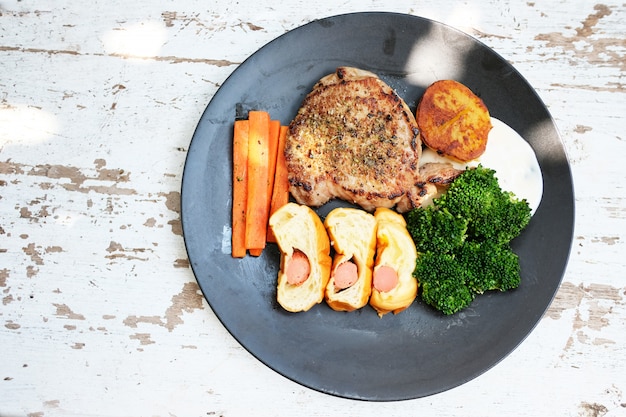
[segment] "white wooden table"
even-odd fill
[[[626,154],[626,5],[621,1],[464,1],[443,0],[409,1],[229,1],[130,2],[117,0],[91,1],[1,1],[0,6],[0,320],[0,416],[230,416],[357,415],[520,416],[626,416],[626,193],[623,160]],[[179,197],[183,167],[191,136],[204,108],[224,80],[247,57],[273,38],[312,20],[341,13],[376,9],[424,16],[453,26],[479,39],[511,62],[535,88],[555,119],[571,162],[576,194],[576,225],[569,264],[556,298],[534,331],[514,352],[485,374],[459,387],[434,396],[409,401],[374,403],[337,398],[310,390],[275,373],[242,348],[222,326],[202,296],[187,259],[181,228]]]

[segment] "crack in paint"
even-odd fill
[[[612,13],[608,6],[601,4],[596,4],[594,7],[595,13],[588,16],[582,23],[582,27],[576,29],[576,32],[579,37],[588,37],[594,33],[594,28],[599,22],[602,18],[608,16]]]
[[[21,328],[21,325],[17,324],[19,323],[15,323],[11,320],[9,320],[5,323],[5,327],[8,329],[13,330],[17,330]]]
[[[168,210],[175,212],[179,215],[176,219],[172,219],[166,223],[171,226],[172,233],[179,236],[183,236],[182,227],[182,223],[180,219],[181,206],[180,197],[181,199],[180,192],[172,191],[168,193],[159,193],[158,196],[161,197],[165,197],[165,204]]]
[[[128,188],[123,188],[118,186],[119,183],[125,183],[130,181],[130,173],[122,169],[105,169],[106,162],[102,159],[97,159],[94,161],[96,174],[95,176],[86,175],[81,168],[72,166],[54,165],[49,164],[31,165],[16,163],[9,160],[0,163],[0,174],[11,175],[23,175],[36,176],[59,180],[69,180],[69,182],[60,182],[56,184],[68,191],[75,191],[85,193],[92,191],[100,194],[117,195],[132,195],[137,194],[136,190]],[[112,185],[83,185],[88,180],[106,182],[112,182]],[[21,217],[27,217],[32,216],[31,211],[21,208]],[[47,188],[52,188],[52,184],[47,184]]]
[[[27,246],[22,248],[23,252],[30,257],[31,261],[35,263],[35,265],[42,265],[44,264],[43,259],[41,256],[41,252],[37,249],[38,247],[33,243],[29,243]]]
[[[203,298],[198,285],[196,282],[189,282],[184,284],[183,289],[180,293],[172,297],[172,305],[165,311],[166,323],[166,327],[170,332],[179,324],[184,324],[182,317],[183,312],[192,313],[196,309],[203,310]]]
[[[546,41],[546,47],[560,49],[571,54],[572,60],[572,65],[576,65],[576,60],[585,61],[594,65],[603,64],[616,67],[622,71],[626,71],[626,62],[622,52],[626,46],[626,38],[602,38],[600,39],[592,37],[597,33],[597,26],[603,18],[612,14],[613,12],[609,6],[602,4],[598,4],[594,6],[595,13],[589,15],[581,22],[581,26],[575,29],[575,34],[571,36],[567,36],[558,32],[554,32],[536,35],[534,39],[538,41]],[[624,92],[624,85],[620,83],[616,83],[603,87],[588,87],[595,91],[601,90],[605,91]]]
[[[8,278],[10,274],[9,270],[6,268],[2,268],[4,269],[0,269],[0,287],[6,287],[6,283]]]
[[[8,296],[3,297],[2,302],[3,305],[7,305],[12,302],[15,301],[13,296],[11,295],[13,294],[6,295]]]
[[[105,57],[109,57],[133,60],[137,60],[161,62],[167,62],[172,64],[187,63],[193,63],[202,64],[219,67],[235,66],[241,64],[239,62],[221,59],[195,58],[171,56],[141,56],[129,54],[115,53],[83,53],[74,50],[58,49],[29,48],[10,46],[0,46],[0,52],[17,52],[22,53],[45,54],[50,56],[59,55],[86,56]]]
[[[181,199],[180,192],[172,191],[168,193],[159,193],[158,196],[161,197],[165,197],[165,204],[168,209],[176,213],[180,213],[181,208],[180,197]]]
[[[600,284],[580,285],[576,286],[571,283],[565,282],[561,286],[552,304],[547,311],[546,316],[555,320],[561,319],[564,312],[568,310],[573,310],[572,332],[564,348],[564,354],[573,348],[576,342],[583,344],[602,345],[616,344],[616,342],[606,338],[589,336],[588,331],[597,332],[610,325],[610,320],[615,305],[624,304],[625,290],[608,285]]]
[[[78,314],[72,311],[71,307],[70,309],[66,304],[60,304],[54,303],[52,304],[56,307],[56,311],[55,315],[59,317],[64,317],[68,319],[77,320],[85,320],[85,318],[82,314]]]
[[[579,407],[585,416],[594,417],[598,417],[603,416],[609,412],[608,408],[602,404],[594,403],[582,402]]]
[[[140,345],[144,345],[155,344],[156,342],[151,339],[151,334],[149,333],[134,333],[136,334],[130,336],[129,335],[130,339],[139,340],[140,344]]]
[[[203,301],[204,299],[196,282],[189,282],[184,284],[182,291],[178,294],[171,297],[172,304],[165,312],[164,316],[140,316],[132,315],[124,319],[123,323],[130,328],[137,328],[140,323],[151,324],[166,328],[171,333],[179,324],[184,324],[184,320],[182,319],[183,313],[193,313],[194,310],[201,310],[204,308]]]
[[[186,259],[176,259],[174,263],[174,267],[177,268],[188,268],[190,267],[190,263],[188,259],[184,258]]]
[[[121,244],[117,242],[111,241],[109,245],[106,250],[110,254],[105,256],[106,260],[107,259],[113,260],[123,258],[123,259],[132,260],[148,261],[150,259],[146,257],[140,257],[136,255],[140,253],[151,252],[155,252],[151,249],[141,248],[132,248],[128,249],[124,248]]]

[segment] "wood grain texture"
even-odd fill
[[[0,4],[0,319],[0,416],[192,416],[391,415],[488,416],[626,416],[626,225],[626,192],[622,164],[626,151],[626,36],[626,4],[616,1],[479,1],[427,0],[318,2],[226,1],[200,2],[185,0],[172,3],[107,1],[86,2],[64,1],[5,1]],[[306,389],[271,371],[235,342],[208,307],[189,268],[180,223],[180,184],[187,148],[203,109],[230,73],[253,52],[280,34],[315,19],[349,11],[393,11],[423,16],[452,25],[484,42],[513,64],[535,88],[559,126],[572,169],[576,194],[576,226],[570,261],[561,288],[543,319],[518,349],[487,373],[453,390],[420,400],[373,404],[332,397]]]

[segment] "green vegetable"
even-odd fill
[[[520,283],[520,268],[517,255],[513,252],[508,244],[500,244],[489,241],[478,242],[472,241],[467,241],[460,249],[457,254],[458,264],[470,274],[465,284],[475,293],[481,294],[486,291],[493,290],[507,291],[518,287]]]
[[[446,209],[452,214],[468,220],[468,234],[476,239],[491,240],[502,243],[506,243],[519,235],[529,222],[531,217],[531,210],[526,200],[518,200],[512,192],[503,191],[500,186],[493,170],[481,166],[464,171],[450,186],[447,192],[433,202],[440,209]]]
[[[413,210],[407,214],[407,223],[411,225],[411,235],[415,243],[418,252],[427,252],[431,251],[450,252],[462,245],[465,240],[468,227],[468,220],[462,217],[453,215],[446,209],[438,209],[433,206],[429,206],[423,209]]]
[[[468,270],[464,269],[462,264],[457,261],[453,255],[447,253],[437,252],[427,252],[420,255],[416,267],[414,274],[419,277],[419,284],[421,288],[421,297],[428,304],[448,315],[455,313],[470,305],[475,295],[466,283],[471,279],[470,274]]]
[[[412,209],[406,216],[407,228],[415,243],[418,253],[414,274],[420,285],[422,299],[428,304],[448,315],[453,314],[468,306],[477,295],[493,290],[507,291],[518,287],[521,281],[519,259],[510,246],[510,241],[520,234],[530,221],[531,209],[526,201],[517,199],[512,193],[502,190],[493,170],[480,166],[467,170],[457,177],[442,196],[434,200],[434,206]]]

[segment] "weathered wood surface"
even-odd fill
[[[130,2],[115,0],[91,2],[63,1],[0,2],[0,287],[3,302],[0,311],[0,416],[161,416],[314,415],[565,416],[626,416],[626,240],[626,193],[623,160],[626,155],[626,5],[620,1],[464,1],[296,1]],[[267,369],[233,340],[202,298],[187,260],[180,224],[180,185],[186,150],[202,110],[223,81],[248,56],[273,38],[314,19],[348,11],[385,10],[419,15],[447,23],[475,36],[510,61],[533,85],[554,116],[570,159],[576,191],[576,228],[570,262],[556,299],[536,328],[520,347],[487,373],[461,387],[423,399],[394,403],[367,403],[331,397],[302,387]]]

